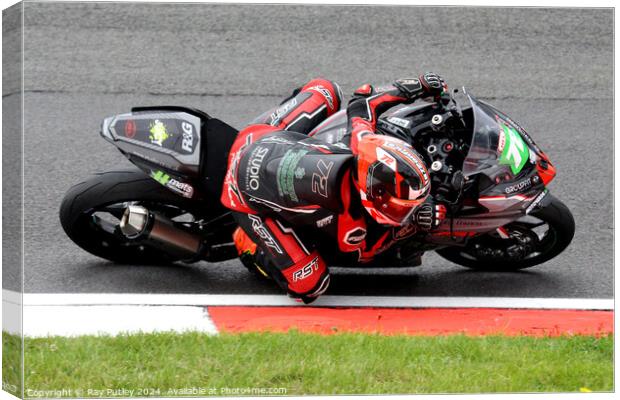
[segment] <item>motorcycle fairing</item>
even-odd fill
[[[130,154],[154,163],[168,169],[189,174],[198,174],[200,165],[201,119],[197,116],[184,111],[148,110],[122,114],[107,118],[103,121],[102,136],[115,144],[123,153]]]
[[[201,111],[189,108],[173,106],[133,108],[131,113],[121,114],[104,119],[100,135],[111,142],[133,163],[154,179],[175,193],[188,198],[203,198],[209,196],[220,196],[228,152],[237,134],[237,130]]]
[[[544,153],[524,130],[509,117],[492,106],[477,99],[470,94],[467,95],[471,105],[474,118],[473,135],[469,151],[463,165],[463,172],[466,177],[482,179],[486,177],[489,185],[481,190],[478,202],[492,213],[504,213],[522,211],[528,208],[537,196],[545,189],[545,185],[555,176],[555,170]]]

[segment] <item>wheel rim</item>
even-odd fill
[[[529,215],[521,218],[502,227],[504,230],[503,235],[496,231],[482,236],[470,242],[467,247],[459,249],[457,255],[472,262],[515,263],[531,263],[545,256],[554,249],[557,242],[558,234],[554,226],[542,218]]]

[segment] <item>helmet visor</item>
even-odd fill
[[[386,165],[380,162],[376,162],[369,169],[367,177],[367,183],[368,193],[371,198],[382,197],[387,194],[398,199],[407,200],[415,200],[424,194],[425,188],[421,187],[420,178],[411,169],[404,169],[401,171],[395,171]]]
[[[401,225],[407,222],[411,217],[416,208],[424,201],[424,199],[416,200],[403,200],[392,197],[388,197],[387,199],[377,199],[373,200],[373,205],[377,211],[378,211],[394,223],[394,224]]]
[[[369,196],[372,200],[374,208],[390,220],[395,224],[402,224],[408,220],[414,211],[426,198],[425,188],[421,187],[419,177],[408,171],[402,171],[405,173],[397,173],[382,163],[377,162],[369,169],[369,173],[367,177],[367,187]]]

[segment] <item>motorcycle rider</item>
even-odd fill
[[[391,86],[377,89],[367,83],[356,90],[347,107],[347,129],[335,145],[313,138],[313,130],[321,122],[339,110],[343,99],[337,83],[323,79],[314,79],[298,89],[278,107],[264,114],[253,123],[240,131],[229,153],[228,166],[221,199],[222,203],[231,210],[239,226],[233,236],[241,261],[250,269],[272,278],[292,297],[311,303],[328,288],[330,277],[327,265],[368,262],[388,249],[398,240],[420,231],[427,231],[438,225],[445,215],[445,207],[430,200],[430,176],[421,156],[408,144],[401,140],[375,133],[378,115],[397,104],[410,103],[421,97],[439,97],[447,87],[438,74],[426,73],[417,78],[396,80]]]

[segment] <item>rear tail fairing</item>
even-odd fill
[[[201,199],[212,197],[219,198],[226,167],[228,152],[237,134],[237,130],[199,110],[173,106],[132,108],[132,112],[106,118],[102,123],[101,135],[116,146],[132,162],[154,179],[170,190],[186,198]]]

